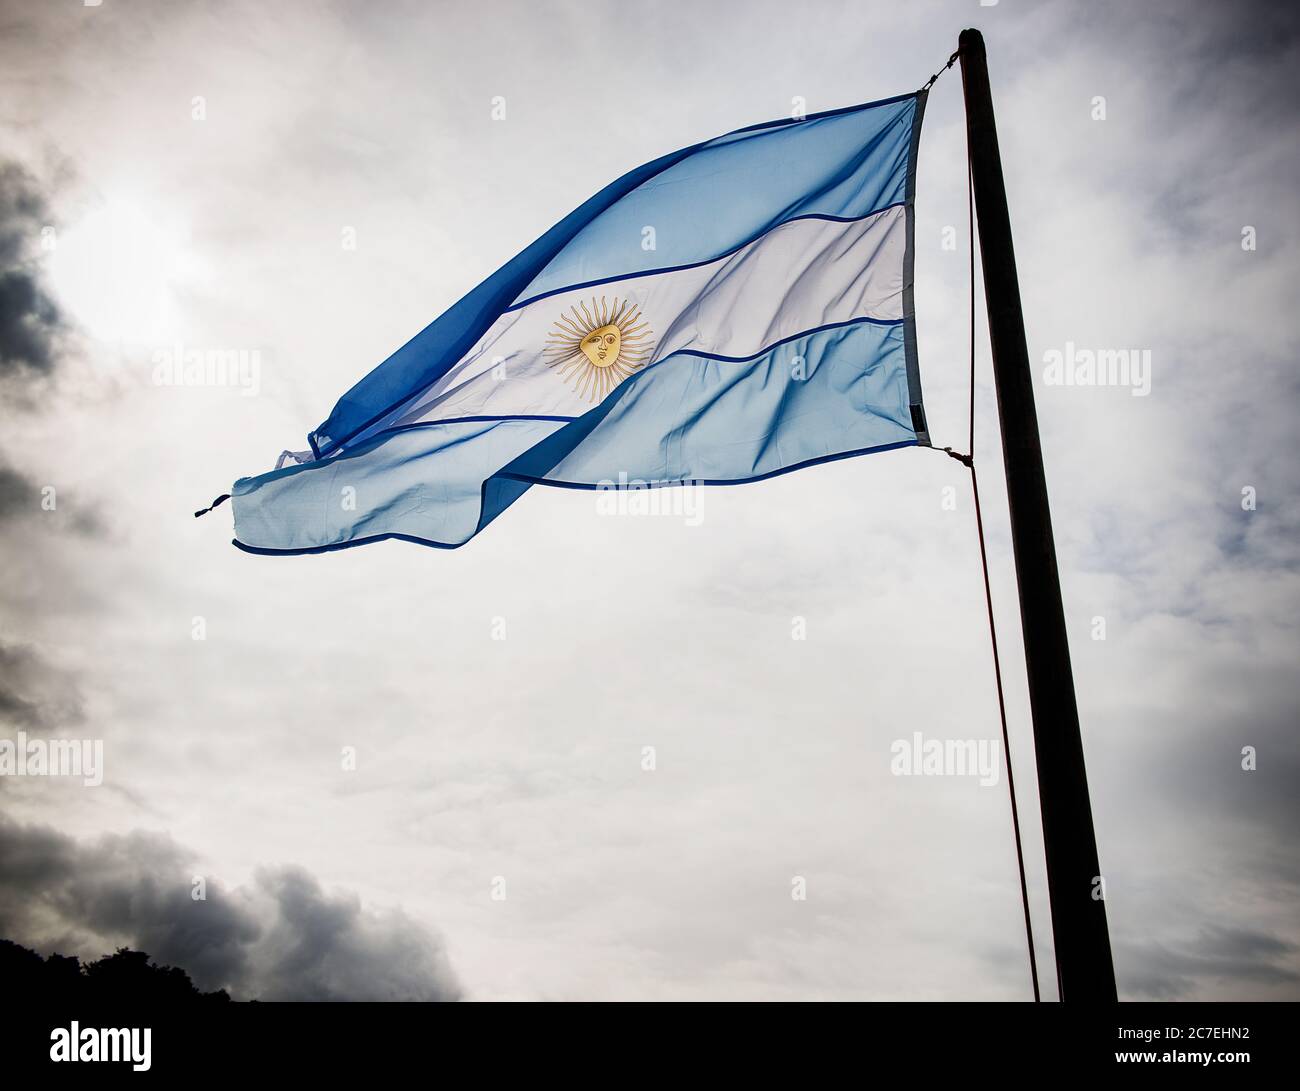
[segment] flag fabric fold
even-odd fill
[[[236,546],[261,553],[319,552],[392,537],[450,548],[467,542],[533,484],[586,488],[749,482],[815,463],[929,441],[920,389],[912,299],[915,163],[926,93],[755,126],[662,157],[629,173],[595,195],[448,310],[347,392],[309,439],[309,460],[234,483]]]

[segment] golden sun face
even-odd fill
[[[592,402],[600,401],[632,373],[644,367],[653,352],[653,337],[639,309],[631,300],[602,297],[570,307],[554,325],[545,350],[547,366],[556,369],[562,378],[573,383],[577,392]]]

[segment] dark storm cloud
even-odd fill
[[[1227,60],[1238,59],[1265,64],[1283,59],[1285,54],[1300,45],[1300,8],[1290,4],[1279,4],[1272,0],[1246,0],[1242,3],[1231,5],[1202,2],[1198,8],[1197,21],[1213,29],[1213,39],[1208,39],[1202,55],[1209,68],[1213,69]],[[1271,76],[1287,81],[1293,86],[1300,84],[1300,73],[1288,65],[1261,70],[1261,78]],[[1281,103],[1284,108],[1294,111],[1294,103]]]
[[[0,522],[37,509],[39,503],[39,490],[32,481],[11,466],[0,460]]]
[[[0,162],[0,393],[6,394],[7,407],[33,408],[32,384],[49,376],[58,365],[67,327],[60,310],[45,288],[37,256],[42,229],[52,222],[47,202],[34,177],[16,162]],[[100,530],[100,519],[89,509],[44,510],[41,506],[41,485],[0,455],[0,527],[27,516],[44,515],[81,534],[94,534]]]
[[[50,222],[47,203],[34,178],[17,163],[0,163],[0,377],[9,378],[48,374],[57,363],[59,342],[66,328],[59,309],[46,290],[35,258],[42,230]]]
[[[1127,969],[1126,982],[1128,989],[1140,998],[1171,1000],[1190,997],[1203,982],[1249,982],[1264,985],[1295,984],[1300,976],[1282,963],[1297,950],[1290,942],[1266,932],[1215,925],[1202,928],[1195,942],[1172,946],[1158,941],[1122,945],[1120,956]]]
[[[0,725],[21,728],[61,728],[79,722],[83,715],[80,695],[72,678],[46,661],[36,649],[28,645],[0,642]]]
[[[0,451],[0,531],[7,530],[21,522],[58,529],[68,529],[80,535],[93,536],[105,533],[105,524],[95,506],[71,500],[56,487],[53,495],[54,507],[45,507],[44,483],[39,483],[28,474],[13,466]],[[36,520],[43,521],[37,525],[32,523]]]
[[[226,988],[237,998],[276,1000],[385,1000],[440,1001],[459,999],[460,989],[437,936],[402,913],[365,910],[356,896],[326,892],[312,875],[298,867],[260,870],[250,886],[227,889],[209,878],[203,901],[192,898],[194,868],[191,854],[165,836],[140,832],[82,843],[46,827],[20,825],[0,818],[0,935],[37,949],[95,957],[123,944],[145,951],[160,963],[181,966],[203,989]]]
[[[398,911],[373,916],[364,912],[356,896],[327,894],[313,876],[298,867],[260,871],[255,879],[260,891],[269,896],[277,909],[260,949],[259,995],[268,1000],[314,999],[323,1000],[450,1000],[459,998],[459,989],[439,944],[424,928]]]

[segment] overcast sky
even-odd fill
[[[548,3],[169,3],[0,2],[0,350],[0,536],[0,734],[103,739],[106,782],[0,777],[0,934],[43,950],[95,956],[128,942],[241,996],[515,999],[1028,998],[1029,983],[1005,781],[891,775],[895,739],[996,739],[998,726],[969,489],[962,466],[929,450],[899,450],[704,494],[701,519],[601,514],[594,494],[537,487],[465,549],[447,552],[392,542],[317,557],[264,559],[232,548],[228,505],[197,521],[190,513],[303,441],[353,381],[582,200],[631,166],[749,123],[915,90],[976,25],[988,43],[1120,993],[1127,998],[1300,999],[1297,689],[1300,523],[1295,451],[1299,23],[1279,5],[1089,2]],[[955,70],[934,86],[922,136],[917,203],[917,311],[922,375],[934,441],[964,447],[968,288],[961,85]],[[977,437],[1044,990],[1054,995],[1030,734],[993,398],[982,353]],[[1045,359],[1065,348],[1150,350],[1150,389],[1047,385]],[[257,352],[257,391],[155,384],[155,354],[176,347]]]

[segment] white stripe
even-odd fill
[[[807,218],[783,224],[733,254],[698,267],[644,276],[548,296],[499,317],[477,346],[389,425],[472,416],[556,415],[577,416],[591,409],[594,401],[579,394],[573,375],[566,379],[547,363],[545,348],[562,315],[595,301],[633,300],[655,339],[648,365],[685,349],[731,357],[746,357],[804,331],[857,318],[901,321],[906,211],[897,206],[850,223]]]

